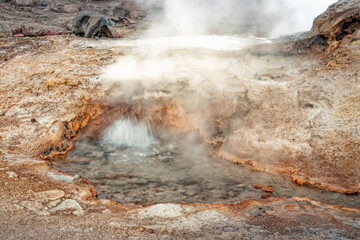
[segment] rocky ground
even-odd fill
[[[80,0],[74,1],[54,1],[50,0],[46,1],[28,0],[9,1],[3,0],[0,4],[1,11],[0,22],[6,25],[13,31],[9,33],[9,28],[0,26],[0,34],[5,36],[7,34],[13,35],[18,37],[25,36],[61,35],[68,34],[73,30],[73,20],[76,14],[80,11],[91,11],[107,17],[116,23],[111,30],[115,37],[122,37],[143,28],[137,23],[146,16],[146,13],[130,1],[84,1]]]
[[[60,172],[52,168],[49,161],[53,156],[65,153],[70,150],[77,134],[102,113],[109,111],[107,96],[112,94],[113,86],[99,82],[100,68],[112,63],[124,53],[119,48],[89,47],[89,43],[96,41],[70,35],[56,36],[1,38],[0,43],[0,195],[0,239],[116,239],[120,238],[147,239],[238,239],[360,239],[360,209],[343,206],[331,206],[304,198],[271,198],[264,200],[249,200],[234,204],[162,204],[150,206],[130,204],[121,204],[106,200],[97,200],[95,188],[84,178]],[[351,193],[359,191],[359,91],[359,31],[354,24],[332,25],[331,30],[320,27],[324,32],[313,32],[303,39],[292,43],[246,50],[240,54],[249,64],[249,78],[257,80],[259,84],[243,86],[244,91],[237,94],[237,98],[225,98],[213,103],[214,115],[210,116],[215,124],[209,128],[198,126],[204,138],[218,150],[220,155],[230,160],[249,162],[255,169],[292,173],[293,180],[301,184],[310,184],[336,191]],[[72,1],[67,3],[24,1],[1,1],[1,21],[9,25],[11,29],[21,28],[22,24],[31,22],[54,32],[66,31],[66,25],[75,15],[79,8],[94,10],[104,14],[117,3],[110,1],[107,6],[101,2]],[[173,119],[173,108],[165,110],[165,116],[172,125],[179,128],[183,126]],[[124,107],[120,113],[142,114]],[[260,72],[250,67],[260,65],[265,67]],[[215,107],[225,103],[226,108]],[[319,41],[319,35],[326,43]]]

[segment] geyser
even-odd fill
[[[181,134],[168,126],[158,129],[152,136],[146,124],[132,120],[118,120],[104,132],[103,137],[97,140],[83,139],[75,143],[74,149],[63,162],[55,162],[60,169],[85,176],[97,187],[100,198],[114,199],[120,202],[145,203],[171,202],[175,203],[196,202],[237,202],[245,199],[262,197],[264,193],[253,188],[254,184],[271,184],[275,189],[273,196],[304,196],[328,203],[355,206],[359,206],[359,196],[349,196],[328,192],[320,192],[316,189],[298,186],[282,175],[275,175],[259,172],[253,172],[245,166],[239,166],[216,157],[211,147],[203,143],[219,139],[246,157],[253,157],[261,163],[272,160],[274,165],[278,159],[273,157],[280,153],[285,163],[292,153],[305,153],[310,152],[307,138],[309,129],[305,126],[291,131],[284,129],[294,121],[301,122],[304,109],[298,104],[297,93],[292,86],[303,70],[291,59],[280,59],[266,52],[247,52],[245,48],[270,41],[265,38],[248,37],[252,32],[250,27],[239,35],[211,35],[217,32],[217,27],[227,25],[230,29],[224,28],[222,33],[233,33],[231,29],[236,22],[226,22],[223,13],[232,18],[233,10],[242,5],[234,2],[206,1],[166,1],[164,12],[154,23],[160,19],[160,23],[154,25],[143,39],[130,40],[86,42],[87,46],[120,48],[124,52],[115,64],[108,66],[101,77],[102,83],[110,85],[109,100],[119,99],[130,104],[141,103],[144,109],[154,110],[151,104],[157,101],[167,104],[175,100],[183,109],[183,115],[174,112],[173,122],[185,115],[189,129],[197,129],[193,131],[185,131]],[[262,28],[268,28],[266,36],[272,36],[280,23],[291,24],[292,28],[281,27],[287,33],[306,29],[297,27],[292,20],[291,11],[285,11],[296,4],[290,0],[290,6],[281,1],[271,1],[275,6],[265,1],[253,1],[261,5],[245,8],[251,12],[255,10],[265,14],[251,27],[263,25]],[[209,20],[218,7],[233,7]],[[163,117],[162,113],[168,114],[166,108],[160,108],[158,117]],[[284,108],[288,111],[290,118],[282,119]],[[234,20],[246,22],[240,13]],[[183,12],[182,19],[178,19],[177,11]],[[324,3],[324,8],[318,11],[324,11],[328,3]],[[277,108],[278,104],[283,104],[282,108]],[[283,119],[287,124],[279,124]],[[310,2],[304,1],[303,7]]]
[[[140,122],[128,119],[120,119],[113,123],[104,133],[102,137],[103,144],[109,144],[117,146],[131,147],[138,148],[149,148],[152,144],[156,144],[156,141],[151,132],[147,124],[143,122]]]
[[[275,175],[263,172],[253,171],[246,165],[239,165],[216,157],[211,147],[203,143],[196,132],[179,133],[171,129],[159,129],[151,135],[146,125],[135,120],[125,119],[119,119],[106,129],[100,139],[82,139],[75,142],[74,149],[62,160],[54,161],[55,167],[63,171],[82,175],[90,180],[96,187],[99,198],[112,199],[124,203],[150,204],[155,203],[226,203],[237,202],[251,198],[257,199],[270,196],[281,196],[290,197],[295,196],[312,198],[327,203],[354,206],[359,206],[360,200],[358,196],[348,196],[331,192],[321,192],[316,189],[305,187],[301,187],[290,181],[288,176],[282,175]],[[254,188],[256,184],[272,185],[274,192],[267,195],[260,189]]]

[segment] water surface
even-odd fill
[[[290,197],[294,196],[311,198],[326,203],[360,207],[360,197],[356,195],[346,195],[320,190],[315,188],[300,186],[292,182],[288,175],[276,175],[252,170],[246,165],[235,164],[216,157],[210,147],[202,143],[194,133],[179,134],[171,131],[156,131],[153,136],[146,124],[123,119],[116,122],[106,130],[101,138],[97,140],[84,139],[76,142],[74,147],[65,160],[55,162],[56,167],[63,171],[82,175],[90,180],[97,189],[99,198],[112,199],[120,202],[143,203],[211,203],[215,202],[222,203],[238,202],[250,198],[260,199],[264,192],[253,187],[254,184],[272,185],[274,189],[273,196],[281,196]]]

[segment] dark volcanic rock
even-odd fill
[[[12,32],[10,27],[7,24],[3,23],[0,22],[0,38],[3,37],[10,37],[12,36]]]
[[[309,33],[295,41],[294,48],[296,50],[299,52],[306,50],[313,49],[323,51],[330,48],[330,51],[338,47],[341,42],[345,37],[349,36],[356,35],[360,29],[360,0],[341,0],[336,3],[332,5],[322,14],[315,19],[313,26]]]
[[[113,37],[110,30],[109,32],[108,26],[114,26],[115,24],[111,19],[96,12],[86,11],[81,11],[83,12],[78,12],[74,19],[73,20],[73,31],[76,35],[85,37],[90,38],[97,36],[100,36]]]

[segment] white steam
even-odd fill
[[[136,40],[99,41],[86,43],[108,48],[112,47],[120,49],[124,52],[115,63],[107,67],[101,78],[102,83],[108,83],[112,88],[108,97],[115,99],[123,99],[128,102],[141,101],[150,108],[153,102],[175,100],[189,118],[189,125],[201,130],[210,126],[209,117],[215,114],[231,116],[236,111],[247,113],[250,107],[258,108],[270,103],[265,95],[274,92],[287,96],[287,75],[278,75],[279,80],[274,80],[276,72],[268,67],[272,63],[260,58],[253,57],[242,50],[250,45],[261,43],[268,40],[248,36],[277,36],[310,29],[314,18],[325,10],[334,0],[237,0],[166,0],[150,1],[142,0],[149,4],[160,4],[163,8],[162,14],[149,15],[152,24],[147,37]],[[127,119],[117,121],[104,132],[103,141],[114,145],[141,148],[147,148],[157,142],[146,124]],[[262,121],[244,130],[242,136],[247,136],[248,145],[244,144],[244,152],[248,151],[252,154],[253,146],[274,146],[273,132],[269,130],[262,135],[257,133],[263,132]],[[195,147],[188,152],[195,154],[199,150]]]
[[[197,91],[201,91],[208,86],[217,87],[226,86],[224,79],[232,79],[241,77],[243,71],[249,71],[246,67],[246,63],[240,62],[234,57],[225,56],[224,51],[235,51],[266,40],[252,37],[241,37],[237,35],[228,35],[234,33],[242,33],[246,34],[267,32],[267,36],[277,36],[310,29],[314,18],[325,10],[334,0],[226,0],[136,0],[148,9],[164,9],[160,11],[150,10],[150,17],[153,21],[147,38],[136,40],[122,40],[111,43],[113,47],[119,47],[125,49],[125,54],[119,58],[117,62],[106,69],[102,77],[107,82],[116,82],[121,84],[121,88],[129,95],[142,89],[148,89],[158,84],[165,88],[167,83],[182,82],[193,88],[199,87]]]
[[[259,36],[268,36],[273,37],[303,31],[307,31],[311,28],[314,18],[326,10],[328,6],[336,2],[335,0],[230,0],[138,0],[140,4],[147,6],[152,5],[159,7],[163,9],[163,13],[154,17],[152,27],[148,33],[151,36],[188,35],[221,34],[235,33],[240,34],[250,33]]]
[[[116,82],[122,84],[122,89],[125,89],[130,94],[140,89],[139,83],[145,90],[158,85],[165,88],[167,84],[182,82],[187,87],[195,88],[199,86],[198,91],[202,90],[210,83],[212,87],[220,82],[225,78],[231,78],[237,75],[238,67],[239,62],[235,59],[224,57],[219,57],[219,53],[227,54],[266,40],[253,38],[243,38],[236,36],[202,36],[180,37],[155,38],[114,42],[112,46],[117,47],[132,48],[128,53],[120,57],[116,63],[107,67],[102,77],[108,82]]]
[[[310,29],[314,18],[336,0],[214,0],[136,0],[149,10],[149,20],[153,23],[149,29],[147,37],[136,40],[123,40],[111,42],[108,47],[116,47],[124,49],[124,53],[115,64],[108,66],[102,76],[102,81],[110,83],[116,83],[124,96],[133,99],[144,97],[149,92],[156,94],[160,93],[177,94],[179,89],[191,89],[199,95],[204,95],[218,91],[227,90],[229,83],[235,86],[234,79],[245,79],[252,74],[256,74],[263,66],[254,66],[249,62],[239,59],[236,52],[250,45],[267,40],[248,36],[251,34],[269,36],[277,36]],[[242,35],[233,35],[233,33],[242,33]],[[158,11],[153,9],[163,9]]]
[[[311,29],[313,22],[315,18],[326,10],[329,6],[338,0],[275,0],[269,0],[265,8],[268,13],[277,16],[282,16],[271,31],[271,36],[274,37],[281,35],[289,34],[303,31],[307,31]]]

